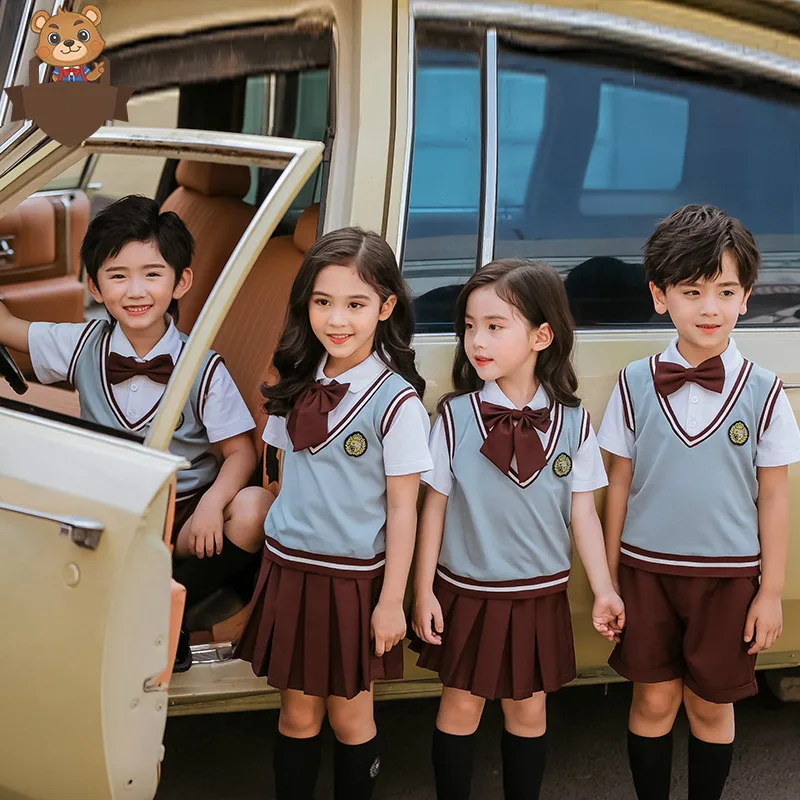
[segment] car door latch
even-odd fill
[[[53,522],[59,526],[60,535],[66,536],[75,544],[80,547],[93,550],[97,549],[105,526],[101,523],[88,518],[70,515],[53,514],[6,503],[0,501],[0,511],[3,511]]]

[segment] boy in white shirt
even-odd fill
[[[734,732],[733,702],[756,693],[755,654],[770,648],[782,631],[781,601],[788,545],[788,465],[800,459],[800,433],[779,378],[742,357],[730,336],[740,314],[745,313],[760,261],[753,235],[740,222],[712,206],[686,206],[663,220],[645,245],[644,264],[657,313],[669,313],[679,335],[663,353],[630,364],[621,373],[598,435],[600,446],[611,453],[605,529],[609,563],[628,612],[627,626],[609,664],[635,684],[628,731],[629,758],[637,795],[642,800],[665,800],[669,797],[673,723],[682,702],[690,719],[688,800],[720,800],[732,759]]]
[[[29,353],[37,379],[42,383],[68,382],[78,391],[82,419],[145,436],[156,414],[167,383],[188,338],[177,331],[173,319],[179,301],[192,287],[193,236],[174,212],[160,213],[156,202],[143,196],[128,196],[105,208],[90,224],[80,252],[92,298],[106,306],[111,319],[77,323],[28,322],[15,317],[0,303],[0,344]],[[263,522],[273,497],[251,481],[258,461],[249,431],[256,426],[220,355],[209,351],[194,383],[169,449],[190,461],[190,468],[179,472],[172,539],[176,559],[175,578],[187,588],[187,607],[199,601],[246,568],[263,546]],[[188,643],[183,636],[179,667],[187,667]],[[216,444],[222,456],[221,464],[211,450]]]

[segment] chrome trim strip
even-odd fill
[[[594,37],[646,47],[663,52],[672,52],[729,67],[800,86],[800,61],[779,56],[772,53],[700,34],[629,17],[623,17],[603,12],[545,6],[541,4],[529,5],[521,2],[474,0],[415,0],[414,11],[418,18],[449,20],[512,27],[531,28],[558,33]]]
[[[413,9],[414,5],[412,1],[408,21],[409,28],[408,35],[408,90],[407,123],[406,131],[407,141],[403,165],[403,176],[400,203],[400,214],[398,222],[398,230],[395,251],[398,261],[402,268],[403,263],[409,210],[410,188],[413,144],[415,131],[416,53],[416,30]]]
[[[482,141],[483,172],[481,186],[482,201],[479,254],[478,268],[490,262],[494,255],[495,225],[496,219],[498,171],[498,57],[497,32],[495,28],[491,28],[486,31],[485,47],[482,62]]]
[[[103,523],[88,518],[70,515],[53,514],[10,504],[0,502],[0,510],[11,513],[43,520],[54,523],[60,527],[60,535],[67,536],[75,544],[86,549],[96,549],[105,528]]]

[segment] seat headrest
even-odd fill
[[[318,202],[306,208],[302,213],[299,218],[296,225],[293,237],[295,247],[303,253],[305,253],[309,250],[316,240],[320,206]]]
[[[208,196],[225,196],[241,199],[248,193],[250,186],[250,169],[243,165],[237,165],[181,160],[178,165],[176,172],[176,180],[179,185]]]

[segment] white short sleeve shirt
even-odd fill
[[[689,434],[704,430],[718,414],[733,388],[744,360],[732,338],[721,357],[725,370],[724,391],[720,394],[688,382],[666,399],[683,429]],[[800,460],[800,432],[788,398],[782,389],[777,399],[770,424],[758,441],[756,455],[756,467],[784,466]],[[617,383],[609,402],[598,435],[599,444],[601,448],[617,456],[632,458],[634,453],[634,435],[626,425],[620,389]],[[660,356],[662,361],[675,363],[687,368],[691,366],[677,349],[677,336]]]
[[[59,323],[35,322],[29,326],[28,341],[32,365],[37,379],[44,384],[66,381],[72,358],[81,335],[90,323]],[[216,443],[253,429],[256,424],[224,364],[220,364],[213,372],[203,413],[203,420],[210,443]],[[138,376],[112,386],[113,396],[126,418],[132,422],[140,419],[160,402],[166,386],[143,376]],[[109,345],[110,351],[142,361],[149,360],[159,355],[168,354],[176,364],[184,344],[171,318],[166,333],[143,359],[139,357],[118,324],[114,326]]]
[[[383,439],[383,458],[386,477],[420,473],[431,469],[432,463],[428,447],[428,439],[430,428],[430,419],[419,397],[415,396],[402,404]],[[367,390],[387,367],[374,352],[365,361],[336,377],[338,383],[350,383],[346,395],[328,415],[328,427],[330,431],[346,416]],[[290,450],[292,446],[286,427],[286,418],[272,415],[268,418],[262,437],[267,444],[282,450]],[[324,384],[332,382],[324,373],[327,356],[318,365],[316,379]]]
[[[594,431],[590,425],[588,437],[580,446],[573,459],[573,493],[594,491],[607,485],[607,478],[600,451]],[[443,422],[440,416],[434,424],[430,439],[430,450],[434,469],[422,475],[422,481],[440,493],[449,496],[454,481]],[[513,404],[494,381],[488,381],[480,392],[480,400],[507,408],[515,408]],[[526,406],[533,410],[548,407],[550,403],[544,388],[540,385],[531,401]],[[547,441],[547,433],[537,431],[545,446]],[[484,457],[478,452],[474,456],[479,459]],[[516,466],[514,457],[512,467]]]

